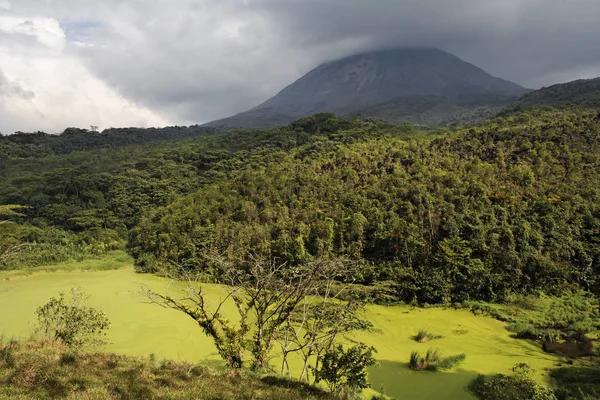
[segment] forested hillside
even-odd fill
[[[480,126],[444,136],[433,141],[384,137],[345,143],[357,131],[343,131],[278,156],[275,162],[256,168],[242,170],[227,179],[208,185],[164,208],[155,209],[133,230],[130,244],[140,270],[155,271],[171,264],[210,273],[212,260],[207,255],[216,250],[240,261],[247,252],[287,261],[291,267],[316,257],[349,257],[362,263],[361,283],[389,282],[394,299],[434,303],[458,302],[470,299],[498,301],[512,293],[557,292],[578,287],[596,291],[600,254],[600,120],[595,112],[550,112],[493,120]]]
[[[89,151],[72,151],[73,143],[80,143],[80,135],[42,139],[62,144],[57,151],[70,154],[41,156],[39,146],[17,145],[18,154],[0,162],[0,204],[17,205],[21,216],[13,214],[5,217],[15,222],[1,225],[0,261],[5,269],[23,266],[32,266],[100,253],[125,246],[128,231],[136,225],[140,217],[155,207],[168,205],[179,196],[193,192],[206,184],[223,181],[235,171],[267,164],[294,147],[321,142],[329,133],[347,129],[355,129],[354,139],[349,136],[343,140],[364,140],[371,136],[390,135],[419,135],[412,128],[360,121],[343,121],[324,115],[295,123],[288,127],[269,131],[232,132],[221,135],[210,135],[186,140],[158,142],[135,146],[120,146]],[[101,147],[130,141],[127,131],[113,137],[102,136]],[[23,134],[20,140],[28,142],[39,142],[39,134]],[[79,133],[84,138],[92,133]]]
[[[180,267],[212,274],[210,254],[217,252],[239,261],[249,253],[287,262],[290,267],[316,258],[347,257],[361,264],[360,283],[383,290],[387,299],[436,303],[458,302],[471,299],[497,301],[512,293],[559,292],[577,287],[597,292],[597,276],[600,263],[600,121],[595,111],[573,110],[539,110],[489,121],[479,126],[456,131],[421,133],[407,126],[397,126],[364,120],[342,120],[326,114],[305,118],[283,128],[267,131],[233,132],[220,136],[205,136],[188,140],[4,161],[1,166],[0,204],[14,204],[21,215],[4,216],[14,222],[0,225],[4,233],[0,261],[5,269],[95,254],[128,245],[139,271],[154,272]]]
[[[576,104],[580,106],[600,109],[600,78],[595,79],[583,79],[561,84],[554,85],[535,91],[523,95],[516,103],[521,106],[533,106],[554,105],[552,106],[571,104]]]
[[[82,151],[106,148],[113,148],[136,145],[141,145],[155,142],[176,140],[216,134],[216,129],[196,126],[184,127],[177,126],[162,128],[112,128],[99,132],[76,128],[68,128],[59,135],[50,134],[42,132],[32,133],[24,133],[20,132],[7,136],[0,136],[0,161],[17,158],[29,158],[68,154],[75,151]]]

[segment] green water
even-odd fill
[[[488,318],[475,316],[465,310],[413,309],[405,306],[393,307],[369,306],[367,316],[375,327],[375,332],[357,334],[355,338],[377,347],[379,366],[369,369],[369,379],[374,389],[384,388],[385,393],[398,399],[473,399],[464,388],[480,373],[507,372],[517,362],[527,362],[538,371],[540,380],[545,380],[544,369],[552,366],[556,358],[540,351],[537,347],[524,341],[512,339],[501,322]],[[109,333],[110,344],[106,350],[145,357],[152,353],[158,357],[196,362],[219,359],[211,340],[204,336],[194,321],[181,313],[145,303],[143,297],[136,293],[143,285],[150,285],[155,291],[166,291],[169,281],[153,276],[135,274],[130,267],[119,270],[94,272],[62,272],[42,273],[0,282],[0,333],[7,337],[26,337],[31,333],[35,319],[34,311],[51,297],[76,285],[80,286],[91,296],[90,303],[104,311],[112,323]],[[467,357],[457,370],[450,372],[413,372],[407,366],[411,350],[424,352],[431,347],[439,347],[446,355],[466,353]],[[419,344],[410,339],[422,327],[445,337],[430,343]],[[206,286],[216,302],[223,293],[218,286]],[[233,315],[234,310],[225,310]]]

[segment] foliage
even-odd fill
[[[550,375],[556,383],[556,388],[555,393],[558,400],[587,400],[600,398],[600,368],[588,366],[575,366],[571,367],[565,367],[551,370]]]
[[[568,341],[573,342],[584,342],[586,335],[596,336],[600,329],[600,312],[598,298],[584,292],[578,292],[572,293],[568,292],[558,297],[545,295],[531,296],[512,296],[503,304],[467,303],[471,310],[477,314],[487,314],[508,323],[508,329],[515,333],[516,337],[546,342]]]
[[[111,323],[103,312],[87,305],[88,297],[79,287],[72,287],[69,299],[61,292],[58,298],[52,297],[48,303],[39,307],[36,311],[39,326],[38,330],[49,340],[56,341],[70,347],[96,346],[107,343],[104,336]]]
[[[594,79],[584,79],[562,84],[558,84],[525,94],[517,102],[520,107],[527,107],[545,105],[575,105],[599,109],[600,107],[600,78]]]
[[[377,363],[373,357],[374,348],[361,344],[350,347],[346,350],[340,343],[321,356],[319,369],[314,371],[316,382],[325,381],[328,385],[331,392],[338,393],[345,389],[354,390],[368,388],[366,368]]]
[[[533,371],[526,363],[522,363],[515,366],[511,375],[498,374],[486,379],[485,375],[480,375],[472,383],[469,388],[479,399],[484,400],[555,400],[557,399],[552,390],[540,385],[531,377]]]
[[[279,399],[283,400],[318,399],[333,399],[334,397],[315,387],[282,379],[263,378],[242,372],[234,374],[213,370],[207,366],[167,360],[152,360],[108,353],[92,353],[70,354],[63,346],[44,343],[30,343],[16,342],[11,347],[13,363],[7,366],[0,357],[0,397],[13,399],[26,398],[67,398],[76,400],[91,399],[182,399],[254,399],[258,400]],[[4,344],[0,344],[0,355],[2,350]]]
[[[12,135],[0,136],[0,160],[40,157],[52,155],[63,155],[78,151],[82,151],[106,148],[117,148],[154,142],[178,140],[200,136],[214,135],[218,132],[214,129],[195,126],[183,127],[175,126],[163,128],[115,128],[105,129],[102,133],[73,127],[65,129],[61,134],[56,135],[43,132],[28,133],[18,132]]]
[[[177,198],[171,205],[151,210],[130,235],[130,249],[139,270],[152,272],[174,263],[209,274],[213,264],[207,255],[216,250],[239,258],[251,250],[294,266],[322,256],[344,256],[361,261],[363,273],[357,282],[366,285],[393,280],[396,300],[451,304],[470,300],[503,301],[513,294],[562,293],[579,288],[598,292],[600,221],[600,123],[595,113],[552,110],[533,117],[525,115],[498,119],[430,141],[404,137],[366,136],[381,129],[358,125],[280,154],[276,161],[237,171],[227,178],[205,186],[193,194]],[[345,142],[355,135],[365,140]]]
[[[442,371],[451,369],[461,363],[466,357],[465,353],[452,356],[444,357],[438,349],[429,349],[424,356],[423,356],[416,351],[411,352],[409,364],[410,368],[417,371],[421,371],[425,370],[430,371]]]
[[[230,132],[216,136],[214,129],[195,127],[186,128],[172,127],[161,129],[112,129],[101,134],[71,128],[59,136],[40,134],[21,134],[0,138],[0,204],[20,204],[27,206],[21,219],[25,229],[10,237],[17,244],[35,247],[23,256],[27,259],[13,258],[3,269],[25,268],[81,258],[124,247],[127,231],[135,226],[142,215],[159,206],[165,206],[181,195],[193,192],[204,185],[220,181],[239,170],[261,166],[277,160],[281,155],[298,146],[315,144],[317,149],[324,143],[360,141],[375,136],[412,134],[410,128],[354,121],[343,121],[327,117],[321,122],[330,127],[315,135],[304,132],[320,124],[309,121],[270,131]],[[55,243],[43,233],[48,230],[60,231],[58,236],[63,238],[59,245],[69,248],[68,255],[49,260],[49,255],[57,253]],[[337,131],[327,131],[344,127],[356,129],[353,134],[337,138]],[[2,143],[10,143],[11,149],[3,160]],[[187,130],[193,138],[182,140],[188,134],[178,135]],[[47,151],[38,147],[47,145],[53,148]],[[44,257],[30,256],[42,252]]]
[[[24,247],[17,238],[17,234],[20,227],[8,218],[23,216],[19,211],[23,207],[16,205],[0,205],[0,264],[13,257],[19,253]]]

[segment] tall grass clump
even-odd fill
[[[418,351],[413,351],[410,356],[409,367],[414,370],[419,371],[437,371],[448,370],[460,364],[466,357],[464,353],[447,357],[443,356],[439,349],[429,349],[423,357]]]
[[[0,337],[0,367],[6,367],[13,368],[15,361],[14,350],[17,344],[17,342],[13,339],[9,340],[6,344],[4,341],[4,337]]]
[[[440,339],[443,337],[440,335],[438,335],[431,332],[426,329],[422,329],[412,338],[416,341],[420,343],[426,343],[432,340]]]

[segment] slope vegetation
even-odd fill
[[[361,283],[388,282],[387,290],[394,299],[432,303],[458,302],[470,299],[498,301],[515,292],[525,294],[541,291],[556,293],[578,287],[596,291],[600,262],[600,155],[600,123],[595,112],[550,111],[533,116],[528,114],[493,121],[430,141],[381,137],[345,144],[344,139],[358,134],[357,130],[341,130],[279,156],[275,162],[240,172],[154,211],[144,218],[129,239],[139,270],[155,271],[164,265],[179,265],[209,273],[211,250],[239,259],[248,252],[287,261],[291,265],[303,263],[312,258],[348,257],[363,264]],[[308,119],[303,122],[308,125],[316,121]]]
[[[517,104],[524,107],[533,106],[554,105],[552,106],[571,104],[576,104],[582,107],[596,108],[600,108],[600,78],[595,79],[577,80],[572,82],[550,86],[524,95],[518,100]]]

